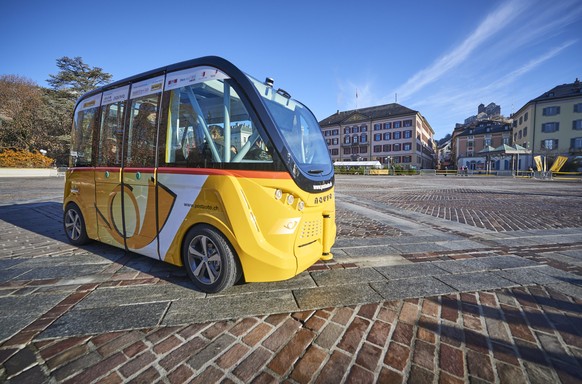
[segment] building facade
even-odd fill
[[[319,122],[330,152],[333,161],[363,161],[376,160],[387,165],[400,166],[404,168],[431,169],[435,167],[436,155],[433,129],[425,118],[418,112],[396,103],[347,111],[339,111]]]
[[[582,155],[582,83],[577,79],[574,83],[560,85],[530,101],[518,110],[513,116],[513,139],[515,143],[532,150],[534,156],[538,155],[547,156],[551,159],[559,155],[569,156]]]
[[[456,167],[459,169],[466,167],[472,170],[497,170],[502,171],[512,169],[510,159],[506,158],[489,158],[483,151],[487,148],[497,148],[503,145],[512,145],[512,125],[510,120],[501,119],[499,120],[487,120],[477,121],[465,126],[459,127],[455,130],[455,134],[453,138],[455,151],[456,163]],[[487,165],[487,161],[492,162]]]

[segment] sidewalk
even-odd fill
[[[332,262],[322,262],[290,281],[237,286],[219,295],[208,296],[192,289],[182,269],[96,243],[79,249],[67,244],[62,230],[60,203],[54,200],[0,206],[0,382],[169,382],[298,382],[525,383],[582,382],[582,246],[581,191],[574,185],[555,185],[527,180],[457,180],[438,178],[386,178],[338,176],[336,189],[338,234]]]

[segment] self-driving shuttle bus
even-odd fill
[[[262,82],[245,74],[228,61],[218,57],[204,57],[157,69],[118,81],[90,92],[80,98],[75,107],[69,167],[67,171],[64,194],[64,229],[71,243],[81,245],[92,239],[185,268],[197,289],[211,293],[226,289],[238,281],[259,282],[284,280],[299,274],[320,259],[332,259],[331,249],[336,235],[333,165],[318,123],[311,111],[281,89],[275,89],[272,78]]]

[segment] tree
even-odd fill
[[[21,76],[13,75],[0,75],[0,125],[2,129],[0,131],[0,149],[11,148],[19,150],[28,150],[41,149],[36,145],[42,142],[42,129],[39,129],[38,110],[43,106],[42,89],[31,80]]]
[[[44,93],[45,103],[43,114],[43,120],[46,124],[46,129],[54,138],[48,150],[56,160],[58,164],[66,164],[68,156],[68,148],[75,103],[76,99],[85,93],[111,81],[113,75],[103,72],[102,68],[96,67],[91,67],[85,63],[81,57],[70,58],[65,56],[57,60],[57,66],[60,70],[58,74],[49,76],[48,83],[53,89],[46,89]]]
[[[69,92],[76,98],[89,91],[111,81],[112,75],[104,72],[101,67],[91,67],[83,62],[81,57],[70,58],[65,56],[57,60],[57,66],[61,71],[55,75],[49,75],[47,82],[50,85],[56,90]]]

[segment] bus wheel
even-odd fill
[[[88,238],[85,224],[84,219],[78,206],[74,203],[69,203],[66,207],[63,220],[65,233],[70,243],[77,245],[81,245],[85,244],[89,242],[89,238]]]
[[[211,227],[204,225],[192,227],[186,235],[183,245],[182,254],[183,262],[189,277],[197,288],[204,292],[211,293],[219,292],[232,286],[241,275],[240,268],[238,261],[228,242],[219,231]]]

